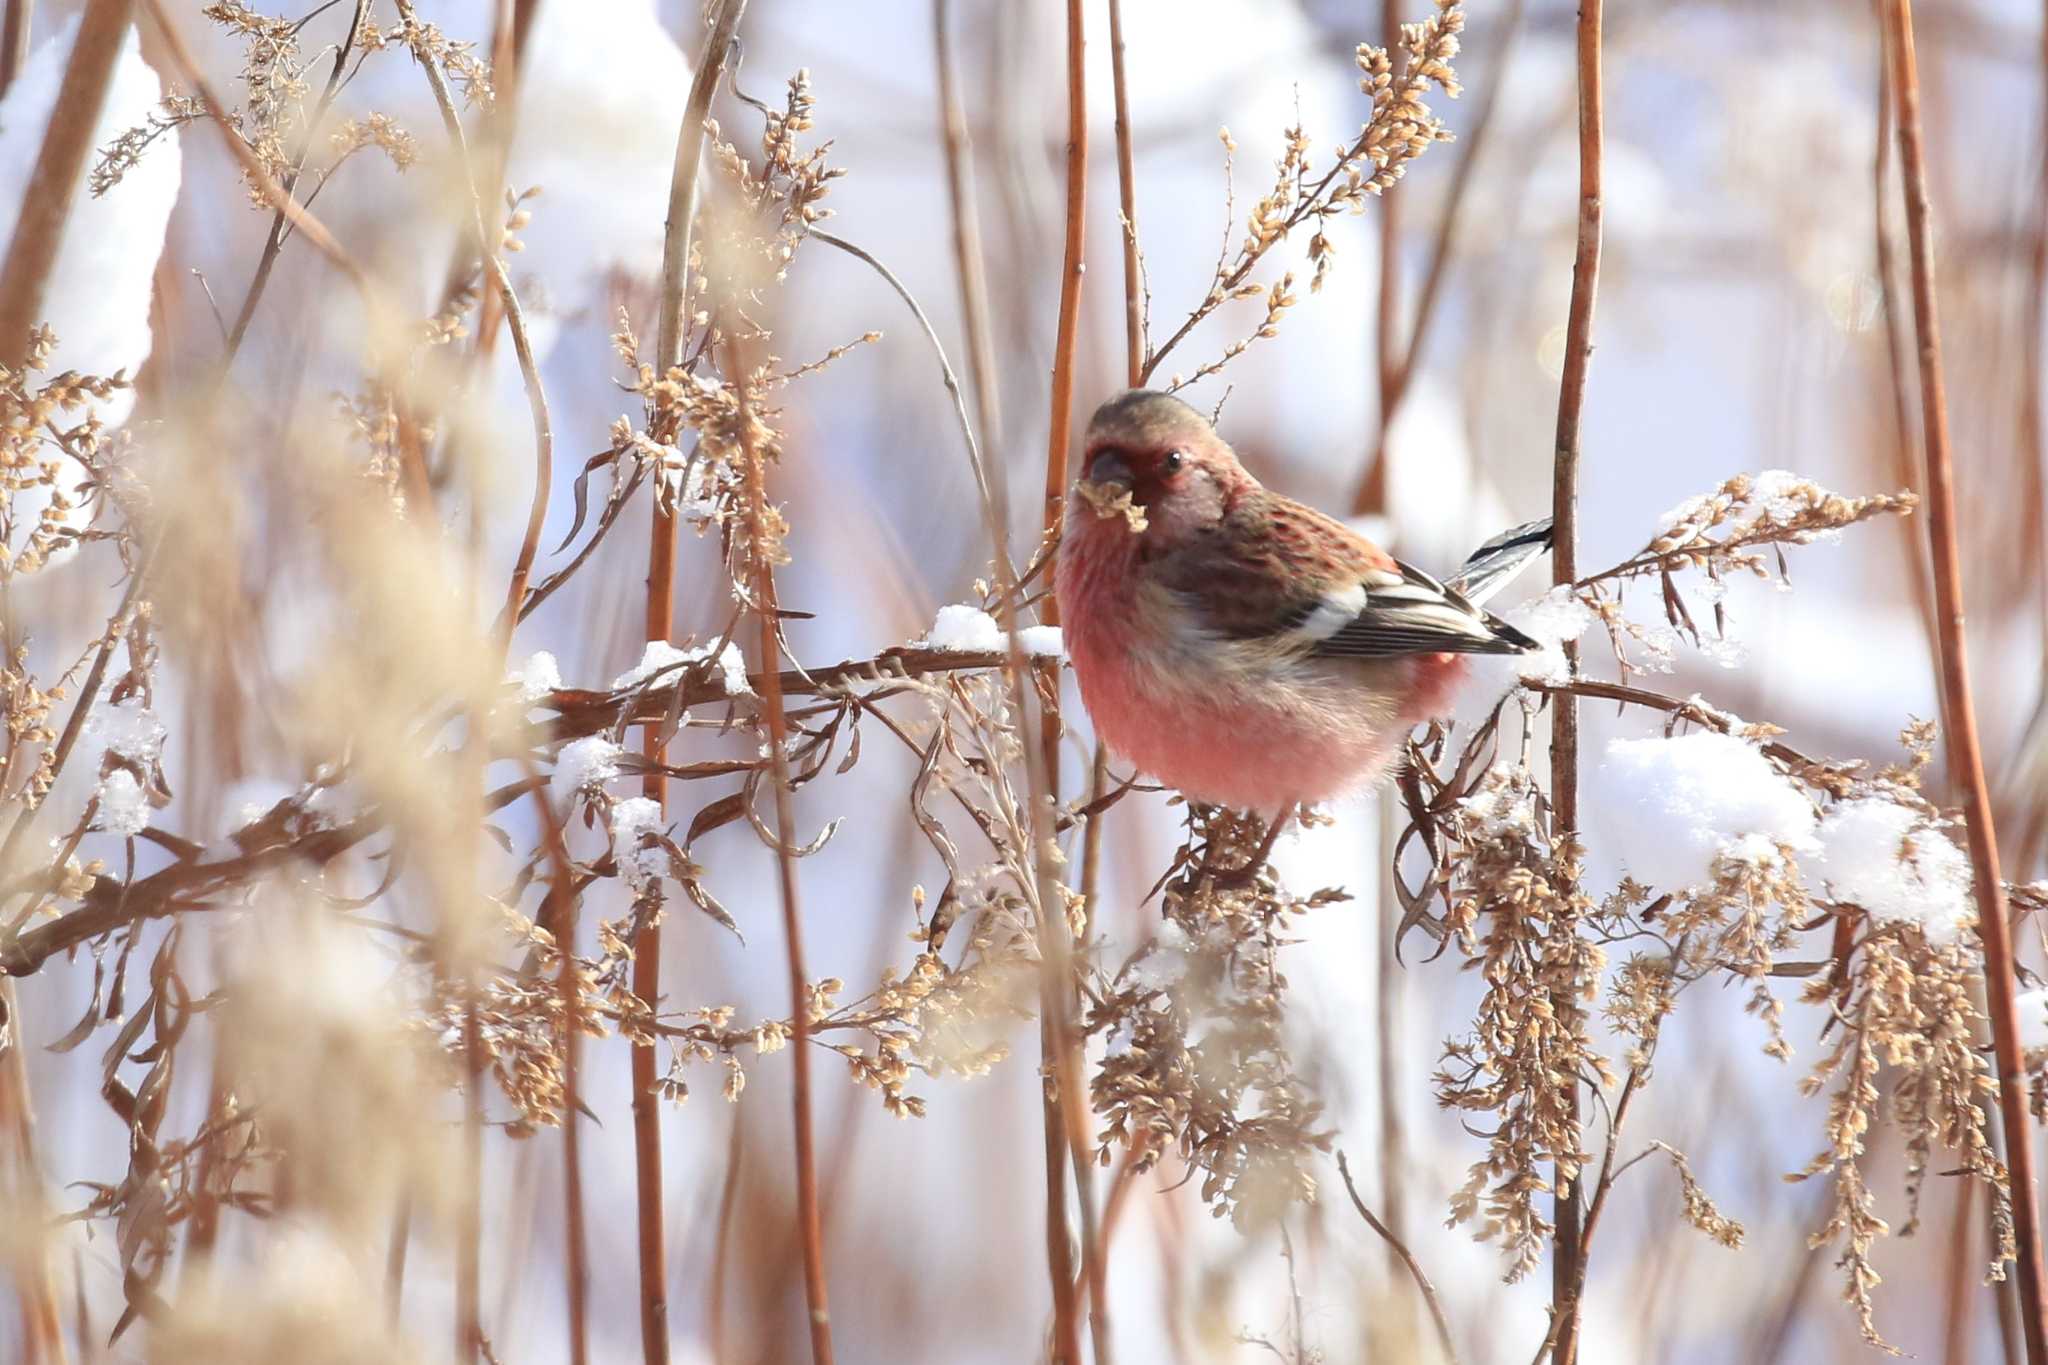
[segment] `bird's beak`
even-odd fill
[[[1126,490],[1133,486],[1134,477],[1130,466],[1120,454],[1112,450],[1105,450],[1098,453],[1088,460],[1083,473],[1084,481],[1100,485],[1112,486],[1120,490]]]

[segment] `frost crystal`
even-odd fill
[[[636,894],[644,894],[653,887],[667,868],[667,851],[657,843],[646,842],[660,833],[663,824],[661,808],[656,801],[642,796],[614,802],[609,811],[614,855],[621,874]]]
[[[545,695],[562,687],[562,679],[555,656],[547,651],[538,651],[532,655],[514,672],[507,678],[508,684],[518,687],[521,700],[529,704],[537,702]]]
[[[697,663],[711,657],[716,644],[709,643],[688,649],[680,649],[665,640],[647,641],[641,662],[612,681],[612,690],[617,691],[635,688],[657,675],[679,670],[684,666]],[[717,655],[718,675],[727,696],[751,695],[744,658],[737,646],[728,640]],[[668,675],[663,681],[674,682],[676,677]]]
[[[1590,792],[1604,827],[1613,832],[1620,861],[1637,881],[1672,892],[1711,883],[1714,859],[1723,855],[1756,865],[1776,860],[1778,844],[1802,851],[1815,850],[1813,808],[1795,785],[1777,771],[1754,745],[1720,732],[1704,731],[1668,738],[1611,740],[1601,769],[1604,780]]]
[[[1186,934],[1178,924],[1170,920],[1164,920],[1150,949],[1130,968],[1127,979],[1135,989],[1145,992],[1166,990],[1179,983],[1189,971],[1188,953],[1190,944]]]
[[[558,755],[552,777],[551,787],[555,801],[566,803],[582,792],[595,789],[619,775],[618,761],[623,751],[619,745],[602,736],[592,736],[566,744]]]
[[[1825,881],[1833,898],[1860,906],[1878,920],[1919,924],[1932,943],[1953,943],[1963,929],[1976,923],[1971,868],[1965,854],[1918,810],[1879,796],[1837,803],[1820,824],[1819,835],[1825,859]]]
[[[88,734],[98,740],[105,749],[139,765],[146,765],[159,759],[166,734],[165,728],[151,710],[138,701],[108,706],[91,714],[86,728]]]
[[[148,824],[150,808],[146,794],[133,774],[125,769],[115,769],[103,779],[99,787],[97,821],[100,827],[107,832],[125,837],[137,836]]]

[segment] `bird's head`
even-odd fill
[[[1160,544],[1219,521],[1231,495],[1254,482],[1202,413],[1175,397],[1157,391],[1129,390],[1106,401],[1092,416],[1086,434],[1075,512],[1092,513],[1089,521],[1115,522]]]

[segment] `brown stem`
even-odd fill
[[[999,573],[1008,562],[1007,468],[1000,454],[1003,433],[997,363],[990,325],[990,308],[979,219],[973,191],[972,150],[954,68],[949,34],[950,0],[933,0],[934,38],[956,278],[968,346],[968,363],[980,435],[977,477],[986,481],[995,519],[991,532],[995,538]]]
[[[528,403],[535,444],[535,481],[528,522],[509,585],[502,621],[501,639],[507,647],[518,622],[551,491],[553,442],[550,412],[532,349],[523,311],[486,218],[487,196],[478,188],[474,167],[458,111],[444,74],[430,52],[416,47],[413,53],[427,77],[469,191],[473,230],[487,273],[510,329]],[[411,0],[398,0],[399,14],[409,23],[415,22]],[[486,336],[495,329],[495,319],[486,319]]]
[[[777,671],[771,665],[779,659],[778,613],[765,478],[765,458],[750,403],[750,365],[736,340],[728,352],[729,381],[733,384],[744,460],[754,601],[758,609],[765,688],[762,696],[769,736],[776,822],[774,831],[791,997],[792,1110],[799,1218],[813,1365],[831,1365],[833,1357],[812,1123],[809,1042],[810,991],[805,963],[795,855],[790,839],[794,824],[786,741],[788,729]]]
[[[31,332],[40,322],[47,288],[74,198],[92,149],[92,137],[133,11],[133,0],[89,0],[21,205],[19,217],[0,272],[0,364],[18,370],[26,357]]]
[[[565,1295],[568,1313],[571,1365],[585,1365],[588,1359],[588,1256],[580,1155],[580,1110],[581,980],[574,953],[576,911],[575,876],[564,832],[536,763],[528,755],[523,765],[530,783],[551,876],[541,922],[554,937],[559,960],[557,983],[563,1018],[563,1080]]]
[[[700,162],[709,108],[747,0],[720,0],[693,77],[677,139],[665,228],[661,291],[658,308],[656,366],[659,374],[682,362],[683,319],[691,236],[700,196]]]
[[[11,980],[0,980],[0,1008],[12,1033],[0,1062],[0,1141],[13,1149],[0,1157],[0,1188],[7,1188],[16,1226],[27,1238],[14,1258],[26,1361],[33,1365],[46,1361],[59,1365],[66,1360],[44,1230],[51,1224],[35,1141],[35,1122],[22,1034],[18,995]]]
[[[1873,198],[1876,265],[1885,338],[1893,427],[1893,478],[1899,488],[1920,488],[1923,482],[1918,473],[1909,409],[1906,364],[1895,281],[1893,236],[1885,210],[1892,131],[1890,45],[1881,28],[1879,47],[1878,123],[1873,162]],[[1932,594],[1924,547],[1913,524],[1901,518],[1897,526],[1908,563],[1908,576],[1927,638],[1930,657],[1938,651]],[[1882,26],[1882,0],[1873,0]]]
[[[305,125],[294,164],[281,186],[287,197],[293,194],[314,142],[314,135],[340,88],[346,66],[370,5],[370,0],[357,0],[348,30],[336,49],[325,86],[312,114]],[[222,365],[223,374],[238,353],[259,302],[264,293],[282,247],[287,220],[287,213],[280,207],[275,210],[258,263],[229,333]]]
[[[1119,180],[1120,234],[1123,248],[1124,296],[1128,386],[1136,388],[1142,383],[1146,350],[1145,325],[1141,283],[1140,248],[1135,201],[1133,140],[1129,114],[1124,42],[1120,0],[1108,0],[1113,87],[1115,140]]]
[[[0,98],[4,96],[25,65],[28,49],[34,0],[6,0],[4,14],[0,14]]]
[[[1382,391],[1377,438],[1372,460],[1353,497],[1353,515],[1385,512],[1386,440],[1388,428],[1409,391],[1438,308],[1473,173],[1493,125],[1506,70],[1522,26],[1526,0],[1509,0],[1497,64],[1502,77],[1488,83],[1471,131],[1459,137],[1464,149],[1457,163],[1431,246],[1429,261],[1417,299],[1409,338],[1394,372],[1391,392]],[[1396,196],[1382,195],[1382,212],[1392,209]],[[1382,241],[1382,271],[1386,271],[1387,243]],[[1391,237],[1391,220],[1383,220],[1383,233]]]
[[[162,38],[175,77],[199,98],[211,121],[220,129],[229,151],[256,190],[274,210],[283,213],[293,228],[344,274],[364,297],[366,305],[374,305],[368,275],[310,209],[297,202],[270,174],[229,119],[224,107],[202,75],[197,61],[160,0],[143,0]]]
[[[1930,219],[1916,58],[1910,0],[1888,0],[1887,15],[1894,58],[1893,77],[1916,328],[1925,455],[1927,521],[1934,575],[1948,766],[1962,797],[1973,869],[2011,1187],[2024,1336],[2030,1365],[2048,1363],[2048,1320],[2044,1320],[2042,1251],[2033,1141],[2027,1118],[2027,1089],[2013,986],[2014,970],[2010,923],[1968,674],[1955,493],[1933,272]]]
[[[1044,688],[1037,751],[1027,749],[1030,807],[1037,886],[1037,925],[1041,962],[1041,1052],[1049,1086],[1044,1101],[1047,1264],[1053,1298],[1052,1365],[1078,1365],[1081,1360],[1065,1193],[1069,1165],[1085,1170],[1085,1163],[1074,1161],[1075,1149],[1086,1147],[1086,1093],[1068,1023],[1072,1000],[1065,894],[1050,860],[1051,809],[1060,788],[1058,690]],[[1084,0],[1068,0],[1066,16],[1067,137],[1065,226],[1059,309],[1054,351],[1042,525],[1047,538],[1057,526],[1066,489],[1081,287],[1084,268],[1087,149]],[[1092,1193],[1084,1180],[1075,1193],[1083,1214],[1084,1268],[1092,1285],[1097,1274],[1085,1261],[1097,1253]],[[1041,611],[1047,624],[1059,624],[1057,598],[1047,597]],[[1013,689],[1021,694],[1022,669],[1012,664]]]
[[[1404,1264],[1420,1291],[1430,1312],[1442,1351],[1451,1365],[1459,1365],[1460,1358],[1452,1337],[1447,1317],[1433,1285],[1405,1243],[1370,1211],[1357,1192],[1345,1154],[1340,1151],[1336,1157],[1340,1173],[1352,1203],[1364,1221],[1388,1244]]]
[[[1386,439],[1400,394],[1402,360],[1398,338],[1400,306],[1399,243],[1401,195],[1382,193],[1379,204],[1378,283],[1375,312],[1375,343],[1378,421],[1375,453],[1354,499],[1354,510],[1361,515],[1386,511]],[[1398,0],[1381,0],[1382,44],[1389,53],[1399,51],[1400,19]]]
[[[684,310],[691,232],[698,200],[704,121],[746,0],[723,0],[697,66],[678,135],[665,229],[662,286],[658,307],[657,370],[664,371],[681,361]],[[635,1039],[630,1054],[635,1149],[642,1341],[644,1365],[666,1365],[669,1357],[662,1157],[653,1039]],[[653,505],[644,635],[648,641],[667,640],[674,612],[677,526],[673,510],[657,495]],[[650,919],[635,933],[633,989],[650,1011],[659,1008],[661,927]],[[658,766],[666,749],[658,723],[643,731],[643,753]],[[667,782],[658,767],[645,777],[644,792],[667,811]]]
[[[1576,581],[1576,524],[1582,412],[1592,346],[1592,331],[1601,247],[1603,100],[1601,61],[1602,0],[1581,0],[1577,24],[1579,181],[1578,233],[1557,421],[1553,474],[1553,584],[1566,587]],[[1560,1166],[1556,1180],[1552,1308],[1556,1334],[1551,1356],[1556,1365],[1576,1365],[1581,1287],[1585,1280],[1581,1193],[1578,1175]],[[1575,699],[1554,697],[1550,753],[1555,845],[1562,847],[1578,834],[1579,725]],[[1567,1078],[1569,1113],[1576,1132],[1579,1113],[1579,1093],[1576,1075]],[[1562,997],[1552,1002],[1562,1018],[1577,1019],[1578,1002]],[[1577,671],[1578,649],[1575,641],[1564,646],[1571,671]]]

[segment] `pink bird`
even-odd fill
[[[1274,830],[1294,807],[1356,792],[1382,773],[1412,727],[1446,713],[1473,653],[1523,653],[1537,648],[1532,640],[1476,605],[1550,541],[1548,520],[1516,528],[1481,547],[1448,585],[1400,562],[1335,520],[1259,485],[1200,412],[1165,393],[1133,389],[1104,402],[1088,424],[1081,478],[1069,496],[1055,579],[1066,647],[1097,733],[1114,754],[1194,800],[1276,816]]]

